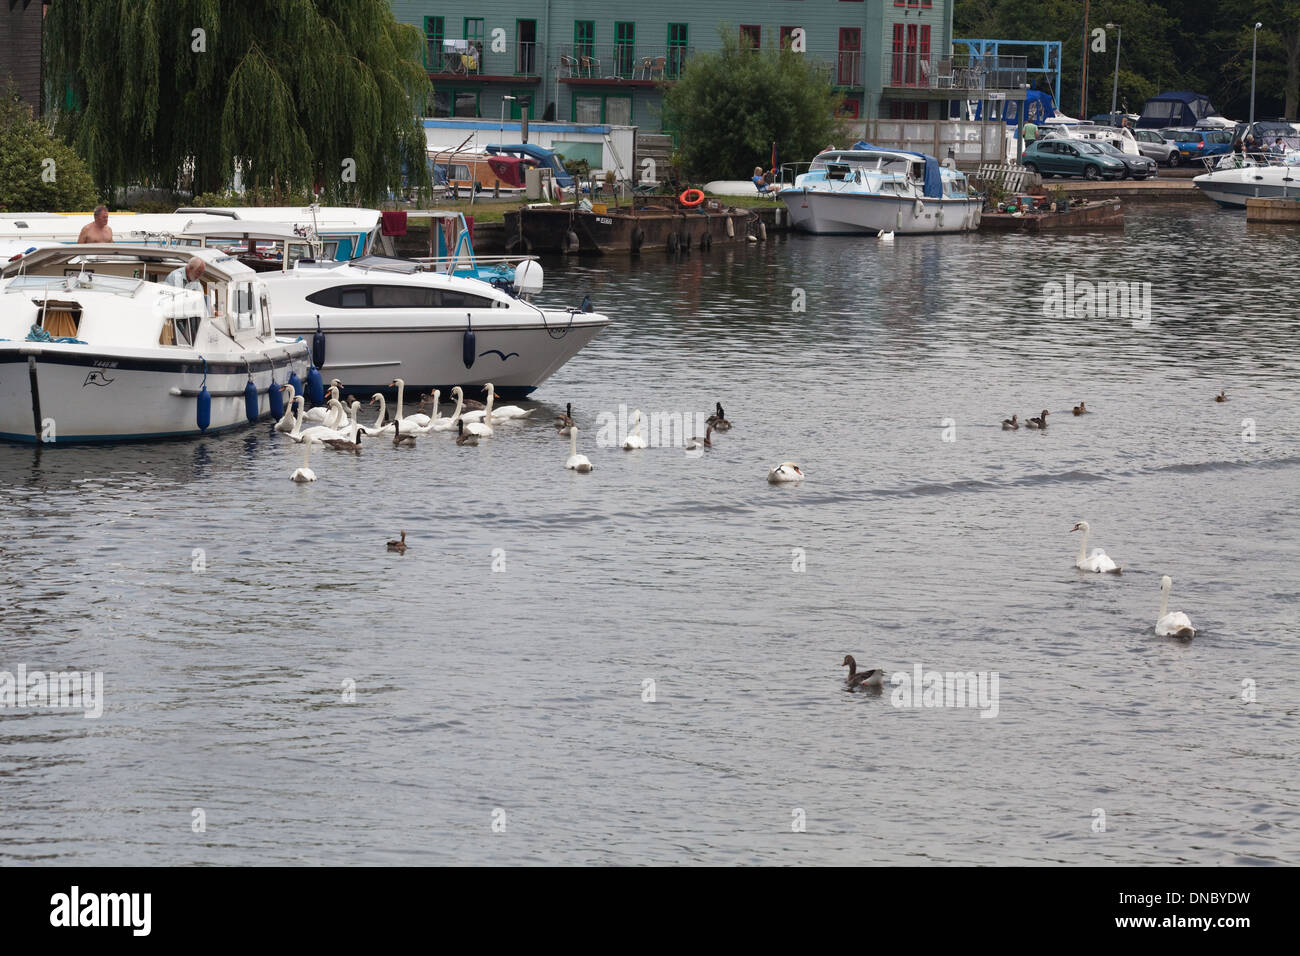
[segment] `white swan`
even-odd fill
[[[297,396],[295,400],[296,416],[295,429],[288,436],[296,442],[321,442],[327,439],[347,439],[346,435],[334,429],[323,426],[313,426],[303,429],[303,410],[304,400],[302,396]],[[332,400],[333,404],[337,404],[337,400]]]
[[[292,481],[301,483],[306,482],[312,482],[317,480],[316,474],[308,467],[311,443],[309,442],[304,442],[304,453],[303,466],[294,471],[290,477]]]
[[[285,385],[280,388],[282,393],[288,393],[283,397],[286,403],[284,414],[275,426],[275,430],[288,433],[293,431],[296,419],[294,411],[294,402],[295,398],[292,386]]]
[[[457,428],[457,421],[460,417],[463,406],[463,394],[460,386],[455,386],[451,391],[450,395],[456,399],[456,405],[453,414],[447,418],[436,418],[431,426],[433,431],[449,431]]]
[[[565,464],[566,469],[571,469],[583,473],[591,472],[594,467],[586,456],[577,453],[577,439],[578,429],[576,425],[570,429],[570,455]]]
[[[426,428],[438,418],[438,409],[440,397],[440,391],[435,388],[430,399],[434,413],[432,417],[421,412],[414,413],[403,420],[404,426]],[[425,400],[422,398],[421,407],[425,406]]]
[[[492,420],[494,395],[489,386],[487,403],[484,413],[484,421],[466,422],[464,431],[480,437],[493,437],[494,431],[491,424]],[[462,415],[462,420],[466,417]]]
[[[895,235],[893,231],[886,232],[882,230],[878,235],[878,240],[885,242],[890,242],[894,241]]]
[[[768,481],[772,483],[797,482],[804,480],[804,474],[796,463],[791,461],[785,461],[769,470]]]
[[[1183,638],[1191,638],[1197,632],[1184,612],[1167,612],[1168,600],[1172,585],[1171,576],[1166,575],[1161,578],[1161,590],[1162,594],[1158,619],[1155,630],[1158,636],[1169,636]]]
[[[321,405],[316,406],[304,413],[302,417],[308,424],[323,424],[329,427],[334,427],[330,417],[333,413],[333,407],[330,402],[339,398],[339,388],[332,383],[326,390],[326,401]]]
[[[512,419],[529,417],[536,409],[523,409],[518,406],[510,405],[495,407],[492,411],[493,421],[487,421],[486,414],[486,408],[492,405],[495,394],[492,383],[487,383],[482,390],[488,393],[489,400],[488,405],[484,409],[467,412],[461,416],[465,421],[469,422],[482,420],[489,425]]]
[[[1123,570],[1100,548],[1094,548],[1090,554],[1087,551],[1090,528],[1086,520],[1076,524],[1070,531],[1082,531],[1083,535],[1076,563],[1078,569],[1091,572],[1120,574]]]
[[[430,420],[428,416],[422,413],[415,413],[410,416],[404,416],[404,379],[398,378],[391,381],[390,386],[397,386],[397,410],[394,420],[401,423],[401,432],[408,433],[426,426]]]
[[[376,437],[392,431],[394,427],[393,423],[385,423],[386,411],[386,401],[383,395],[377,392],[372,395],[371,404],[379,403],[379,411],[374,426],[360,426],[362,433],[369,437]]]
[[[628,450],[643,449],[647,447],[647,443],[640,433],[640,426],[642,414],[640,410],[634,410],[633,417],[632,427],[623,444],[624,450]]]

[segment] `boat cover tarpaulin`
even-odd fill
[[[886,147],[877,147],[863,141],[859,141],[853,145],[852,150],[882,150],[920,157],[925,161],[925,170],[923,194],[926,198],[942,198],[943,192],[939,161],[933,156],[922,153]]]

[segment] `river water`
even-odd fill
[[[359,458],[315,452],[316,484],[290,483],[301,449],[265,425],[216,439],[110,448],[0,448],[0,561],[5,571],[0,669],[103,672],[102,717],[38,708],[0,710],[0,862],[92,864],[759,863],[1295,863],[1300,856],[1300,394],[1297,315],[1289,285],[1300,236],[1247,227],[1242,216],[1192,204],[1132,210],[1122,235],[900,237],[897,241],[795,236],[690,255],[548,263],[547,301],[575,302],[586,293],[615,323],[539,392],[537,420],[506,426],[475,450],[438,435],[407,451],[378,442]],[[663,446],[629,453],[597,441],[599,425],[620,409],[705,415],[720,400],[735,427],[700,456]],[[975,672],[987,694],[972,706],[905,706],[901,686],[846,693],[843,655],[894,674]],[[1043,315],[1044,282],[1150,282],[1150,317]],[[1200,632],[1190,642],[1154,636],[1161,574]],[[570,473],[550,418],[571,401],[594,473]],[[1125,571],[1120,577],[1076,571],[1079,520]],[[769,486],[767,468],[790,458],[807,472],[802,486]],[[1002,432],[1001,418],[1051,412],[1047,431]],[[411,550],[395,555],[384,544],[404,528]]]

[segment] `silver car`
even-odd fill
[[[1173,167],[1180,165],[1182,158],[1175,144],[1161,136],[1159,132],[1151,129],[1138,129],[1133,131],[1140,154],[1152,160],[1156,163]]]

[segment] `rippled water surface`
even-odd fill
[[[1193,205],[1131,209],[1125,232],[1052,237],[785,238],[685,257],[548,263],[547,301],[575,302],[588,292],[615,323],[538,393],[537,421],[505,426],[475,450],[438,435],[402,452],[378,442],[358,459],[314,452],[315,485],[289,483],[302,451],[267,425],[213,440],[109,448],[0,449],[3,668],[103,671],[105,708],[99,720],[39,709],[0,711],[0,862],[97,863],[1294,863],[1300,856],[1300,506],[1300,322],[1291,287],[1300,234],[1247,228],[1242,216]],[[846,653],[887,671],[998,672],[998,710],[893,707],[890,693],[845,693],[839,664]],[[619,408],[704,413],[719,399],[736,427],[700,458],[669,447],[629,453],[597,444],[597,417]],[[1152,322],[1043,316],[1041,283],[1077,279],[1151,282]],[[1154,636],[1160,575],[1201,632],[1189,643]],[[574,475],[549,420],[571,401],[594,473]],[[1125,574],[1088,576],[1072,567],[1083,519]],[[808,474],[803,486],[768,486],[768,466],[794,458]],[[1052,411],[1047,433],[1000,431],[1002,417]],[[404,528],[412,548],[401,557],[384,546]]]

